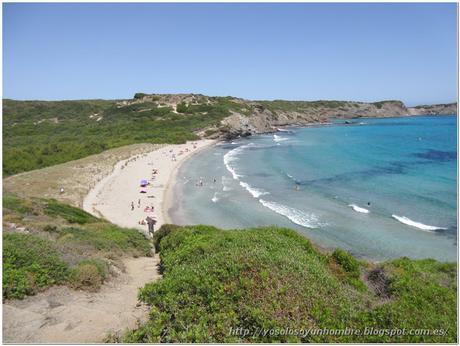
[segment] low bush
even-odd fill
[[[33,212],[33,208],[32,203],[23,199],[21,199],[15,196],[7,194],[3,194],[3,209],[7,209],[22,214],[32,213]]]
[[[84,224],[98,221],[95,217],[81,209],[73,207],[69,205],[61,203],[55,200],[49,200],[46,205],[45,209],[45,213],[51,216],[57,217],[61,217],[68,221],[69,223],[73,223]]]
[[[333,259],[348,273],[355,278],[360,276],[360,265],[359,263],[352,255],[345,251],[341,249],[335,249],[335,250],[332,254]]]
[[[60,238],[57,240],[64,242],[80,242],[91,246],[100,251],[104,251],[119,254],[130,254],[136,256],[148,256],[150,253],[150,245],[147,239],[138,230],[132,229],[126,229],[110,224],[101,222],[82,227],[71,227],[63,228],[60,232]]]
[[[67,281],[70,273],[68,266],[60,258],[52,242],[45,240],[33,235],[21,234],[10,234],[3,234],[3,297],[8,299],[11,298],[17,298],[22,299],[24,296],[34,294],[40,290],[49,286]]]
[[[163,224],[160,229],[155,232],[154,232],[152,241],[156,252],[160,252],[161,247],[160,246],[161,239],[163,238],[174,230],[178,229],[181,227],[171,224]]]
[[[71,284],[73,288],[77,289],[81,289],[91,291],[98,291],[108,274],[108,268],[107,263],[101,260],[84,260],[77,265],[72,271],[70,278]]]

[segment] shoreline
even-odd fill
[[[140,224],[140,221],[149,216],[156,220],[155,230],[159,229],[163,224],[170,221],[168,211],[173,201],[172,196],[173,187],[178,169],[185,161],[203,149],[213,145],[216,140],[204,140],[190,141],[184,144],[178,144],[166,145],[147,153],[140,153],[129,158],[117,162],[110,174],[99,180],[84,198],[83,209],[96,217],[102,217],[121,227],[135,228],[149,236],[147,224]],[[145,179],[148,183],[146,187],[140,187],[140,181]]]
[[[172,208],[174,191],[177,181],[177,176],[178,172],[182,166],[185,162],[191,159],[197,154],[206,149],[214,145],[219,142],[216,140],[211,140],[210,143],[198,148],[187,157],[186,157],[174,167],[172,171],[170,172],[169,179],[163,192],[163,201],[162,208],[163,224],[171,223],[172,221],[168,211]]]

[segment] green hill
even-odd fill
[[[107,149],[135,143],[181,143],[199,138],[195,132],[208,126],[214,125],[230,114],[230,109],[239,109],[239,105],[226,98],[203,98],[193,95],[186,98],[189,102],[179,107],[177,113],[172,107],[176,101],[165,98],[165,102],[160,101],[159,96],[150,96],[143,99],[106,101],[102,100],[60,101],[25,101],[3,100],[3,174],[8,175],[45,167],[99,153]]]
[[[182,227],[165,225],[156,233],[156,245],[160,252],[163,274],[163,279],[145,286],[140,293],[140,299],[152,306],[148,322],[125,336],[124,342],[198,342],[202,343],[237,342],[457,342],[457,304],[456,265],[452,263],[440,263],[429,259],[416,261],[404,258],[379,264],[360,262],[339,249],[330,255],[319,252],[309,241],[292,230],[270,227],[242,230],[225,231],[207,226]]]

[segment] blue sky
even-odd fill
[[[172,93],[189,92],[224,96],[229,95],[253,99],[290,99],[305,100],[330,99],[368,101],[399,99],[410,105],[425,103],[454,102],[457,94],[456,29],[456,4],[312,4],[29,4],[5,3],[3,9],[3,97],[17,99],[44,99],[131,98],[135,92],[158,93]]]

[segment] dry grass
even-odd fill
[[[164,145],[158,144],[147,144],[135,144],[109,150],[102,153],[50,167],[23,173],[8,177],[3,180],[3,186],[4,192],[14,193],[19,196],[26,197],[30,197],[53,198],[59,201],[81,208],[83,204],[83,199],[99,180],[110,173],[117,162],[136,155],[140,155],[158,149]],[[60,194],[60,187],[64,187],[64,193]]]

